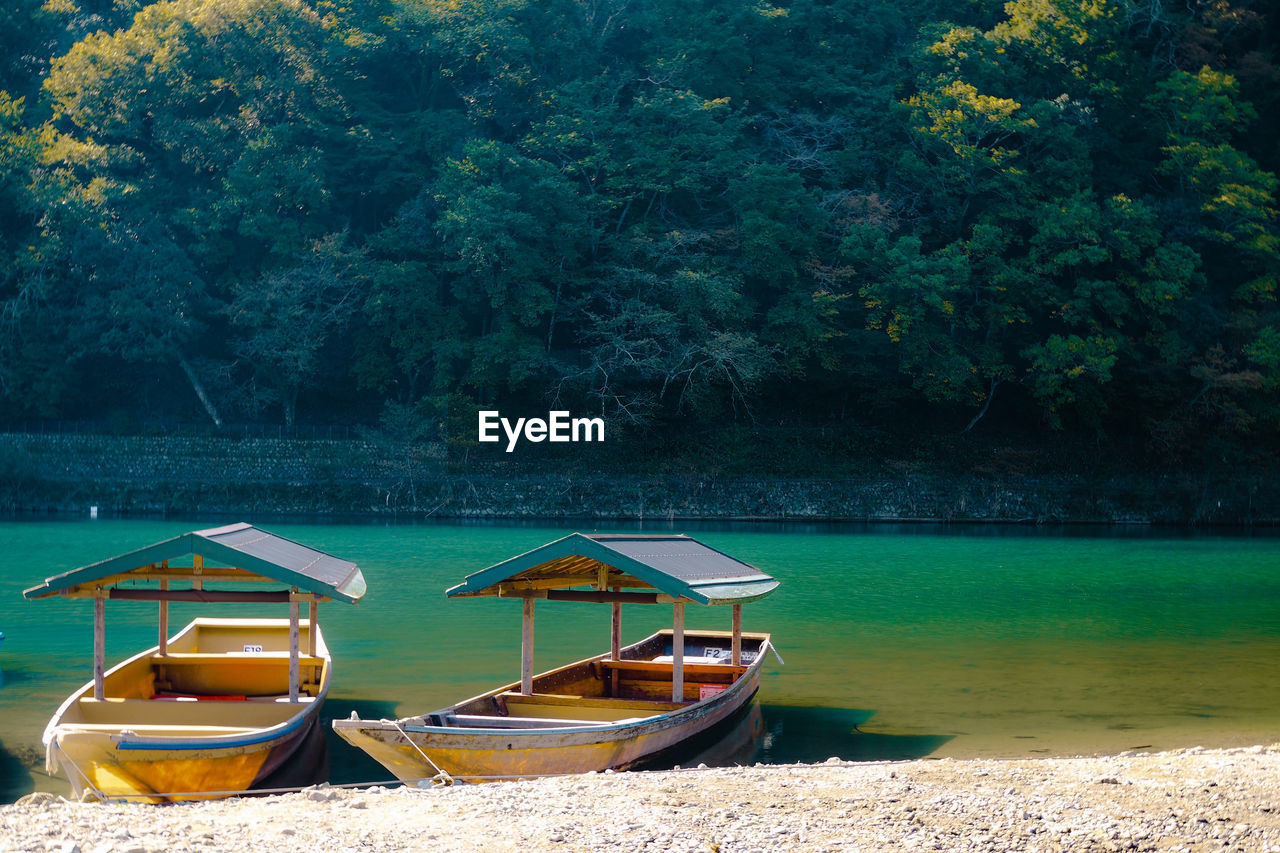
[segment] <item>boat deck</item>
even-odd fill
[[[104,678],[104,698],[94,698],[91,683],[66,702],[51,724],[64,733],[73,730],[86,733],[130,730],[141,736],[171,737],[185,735],[211,736],[269,728],[289,720],[322,695],[327,674],[327,651],[320,641],[317,655],[299,655],[298,702],[290,702],[290,667],[287,624],[281,620],[215,620],[199,618],[170,641],[165,654],[153,648],[113,667]]]
[[[728,638],[712,631],[693,638],[698,645],[687,647],[683,665],[683,701],[672,701],[674,668],[669,636],[660,634],[625,650],[629,656],[615,661],[605,656],[580,661],[535,677],[532,693],[520,693],[516,684],[421,718],[428,725],[468,728],[531,729],[615,724],[641,720],[681,709],[727,689],[749,670],[749,664],[733,665],[728,660]],[[754,660],[764,638],[752,637],[743,644],[743,661]]]

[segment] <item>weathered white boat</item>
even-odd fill
[[[524,613],[521,680],[432,713],[395,720],[334,720],[334,730],[406,781],[442,776],[486,780],[628,768],[647,761],[730,718],[754,697],[770,641],[769,634],[741,632],[741,605],[771,593],[779,583],[753,567],[685,536],[591,535],[574,534],[470,576],[447,593],[450,597],[492,595],[521,599]],[[611,651],[534,676],[532,672],[533,612],[536,599],[611,603],[613,610]],[[620,645],[622,603],[673,604],[673,626],[625,648]],[[684,631],[684,605],[689,603],[732,605],[732,625],[729,631]]]
[[[26,597],[91,597],[94,601],[94,678],[62,703],[43,733],[48,771],[65,773],[78,797],[153,802],[226,796],[273,785],[304,767],[313,771],[325,754],[307,749],[319,740],[319,713],[331,679],[331,659],[317,622],[318,603],[332,599],[355,603],[366,591],[363,577],[356,565],[242,523],[188,534],[52,578],[25,592]],[[104,604],[108,599],[159,601],[159,643],[106,671]],[[173,637],[168,636],[168,604],[172,601],[289,603],[289,619],[196,619]],[[287,585],[280,590],[211,590],[206,585],[229,582],[244,587],[272,581]],[[302,602],[310,604],[310,619],[299,617]]]

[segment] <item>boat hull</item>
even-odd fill
[[[768,634],[751,635],[755,660],[730,683],[702,699],[641,716],[643,701],[617,703],[635,715],[616,721],[591,720],[609,701],[587,699],[586,707],[574,710],[571,696],[564,696],[554,715],[582,714],[583,722],[550,719],[546,727],[528,729],[434,724],[460,709],[471,711],[486,700],[506,695],[510,706],[515,707],[522,699],[510,693],[515,684],[430,715],[393,721],[334,720],[334,730],[344,739],[365,751],[405,782],[426,779],[444,773],[453,778],[480,781],[627,769],[674,748],[728,719],[750,702],[757,692],[762,661],[769,646]],[[537,676],[535,681],[567,681],[575,671],[606,660],[603,655]],[[723,632],[686,632],[686,644],[725,639]],[[625,651],[635,649],[664,636],[662,632]],[[495,725],[513,721],[494,718]]]
[[[94,700],[91,682],[64,701],[44,732],[48,771],[65,773],[77,797],[153,803],[230,796],[265,786],[287,769],[296,772],[298,762],[322,765],[325,759],[318,713],[327,693],[331,664],[317,626],[316,654],[303,656],[299,701],[288,700],[288,620],[197,619],[170,641],[168,655],[158,655],[158,647],[143,652],[110,669],[104,676],[105,697]],[[247,649],[238,653],[227,646]]]

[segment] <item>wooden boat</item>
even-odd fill
[[[318,726],[318,711],[328,691],[331,661],[317,625],[315,653],[300,656],[299,696],[291,701],[289,686],[289,621],[285,619],[198,619],[170,640],[166,655],[156,646],[121,663],[104,673],[104,699],[95,698],[92,680],[66,700],[50,721],[43,735],[50,773],[64,769],[78,795],[100,791],[104,796],[155,802],[215,791],[237,793],[261,786],[292,759]],[[311,626],[305,621],[300,622],[300,640],[309,646]]]
[[[65,773],[78,797],[149,802],[212,798],[272,787],[297,776],[309,776],[325,758],[319,712],[330,684],[332,662],[317,621],[318,603],[332,599],[355,603],[366,591],[363,576],[355,565],[245,524],[195,532],[52,578],[25,593],[29,599],[56,595],[94,598],[94,678],[62,703],[43,733],[48,771]],[[159,601],[159,644],[107,670],[104,665],[105,601],[111,599]],[[168,606],[170,601],[289,603],[289,619],[196,619],[171,638],[168,634]],[[272,581],[285,583],[286,589],[265,591],[242,588]],[[214,582],[234,582],[240,590],[214,590],[205,587]],[[300,618],[301,602],[310,604],[310,619]]]
[[[770,641],[769,634],[741,632],[741,605],[771,593],[779,583],[758,570],[686,536],[612,536],[575,534],[472,575],[446,593],[451,596],[496,595],[521,599],[524,611],[521,680],[432,713],[395,720],[334,720],[334,730],[405,781],[438,778],[489,780],[629,768],[648,762],[735,715],[754,697]],[[534,676],[532,672],[533,603],[539,598],[611,603],[613,610],[611,651]],[[622,603],[671,603],[674,627],[622,648],[620,617]],[[732,631],[683,630],[686,603],[732,604]]]

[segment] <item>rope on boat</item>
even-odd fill
[[[785,666],[785,662],[780,655],[776,647],[771,642],[769,647],[775,657],[778,661],[780,665]]]
[[[47,768],[52,772],[56,772],[56,768],[59,764],[73,772],[81,780],[83,789],[80,800],[85,800],[91,797],[99,801],[108,801],[107,795],[93,784],[86,773],[82,771],[68,753],[61,747],[58,737],[58,729],[51,733],[50,747],[61,755],[61,760],[55,759],[52,766],[46,761]],[[67,773],[69,780],[72,773]]]
[[[438,774],[430,780],[435,784],[454,785],[454,778],[440,767],[412,740],[401,726],[398,721],[384,719],[380,722],[392,725]]]

